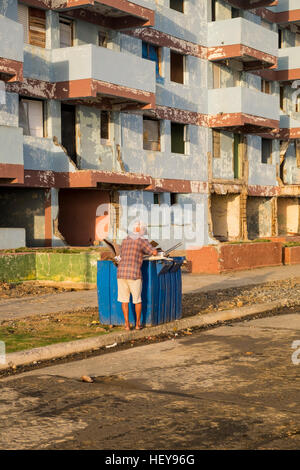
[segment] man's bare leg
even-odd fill
[[[126,330],[130,330],[129,317],[129,304],[127,303],[122,303],[122,309],[125,321],[125,328]]]
[[[136,320],[136,329],[140,329],[141,327],[141,317],[142,307],[142,303],[137,303],[136,305],[135,303]]]

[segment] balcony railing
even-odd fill
[[[234,131],[236,130],[248,133],[256,133],[269,132],[270,130],[279,128],[279,106],[278,97],[260,92],[246,87],[232,87],[228,88],[222,88],[209,90],[208,99],[209,126],[215,128],[222,128]]]
[[[22,129],[14,127],[0,126],[0,182],[15,183],[24,183],[24,172],[23,149],[23,136]]]
[[[56,84],[56,98],[64,100],[75,99],[80,99],[86,102],[98,103],[116,109],[123,109],[136,104],[146,107],[153,107],[155,103],[156,76],[155,63],[136,56],[93,45],[85,45],[74,47],[52,50],[52,69],[54,80]]]
[[[296,47],[290,47],[282,49],[279,49],[278,67],[276,74],[276,79],[280,81],[287,81],[300,79],[300,46]]]
[[[242,18],[231,19],[213,22],[208,25],[208,59],[215,62],[227,62],[233,59],[240,61],[244,70],[254,70],[276,66],[278,53],[278,37],[277,33],[272,32],[261,26]]]

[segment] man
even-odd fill
[[[136,329],[141,329],[141,323],[142,301],[141,299],[142,283],[142,279],[141,268],[143,260],[143,255],[157,255],[157,250],[153,248],[150,244],[144,237],[146,230],[144,226],[140,223],[135,225],[132,235],[131,233],[122,243],[120,254],[121,259],[118,266],[117,276],[118,288],[118,301],[122,303],[122,309],[125,320],[125,329],[130,331],[129,316],[129,304],[130,294],[132,294],[136,315]]]

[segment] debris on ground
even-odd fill
[[[257,285],[229,288],[206,292],[183,294],[183,317],[187,317],[193,315],[200,314],[243,307],[249,305],[273,302],[276,301],[285,301],[286,306],[291,306],[300,301],[300,278],[294,278],[286,280],[273,281]]]
[[[88,376],[85,376],[85,375],[81,377],[81,380],[84,382],[88,383],[92,383],[94,382],[92,378]]]
[[[29,282],[11,283],[4,282],[0,282],[0,299],[13,298],[17,298],[31,296],[36,296],[48,294],[53,294],[68,291],[73,291],[77,289],[71,288],[58,287],[50,286],[44,286],[37,284]]]

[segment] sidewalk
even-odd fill
[[[0,320],[11,320],[36,315],[63,312],[77,311],[97,308],[97,294],[96,290],[82,290],[53,294],[0,300]],[[300,277],[300,265],[294,265],[292,266],[284,266],[260,268],[251,270],[218,275],[200,274],[202,275],[183,274],[183,294],[194,293],[208,292],[214,290],[261,284],[267,282],[284,280],[297,277]]]

